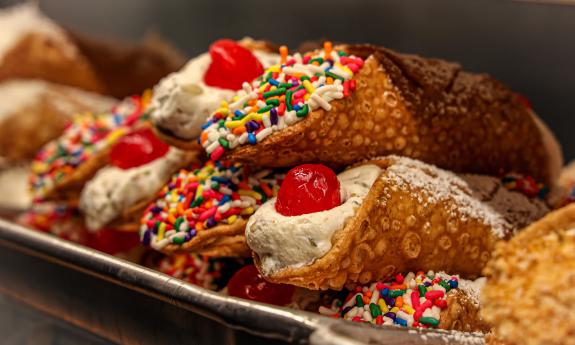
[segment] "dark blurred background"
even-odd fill
[[[301,41],[325,38],[335,41],[376,43],[401,51],[459,61],[467,70],[490,73],[530,99],[535,109],[555,131],[563,145],[566,160],[575,159],[575,140],[570,132],[575,122],[571,116],[575,103],[575,1],[549,2],[531,2],[504,0],[405,0],[380,1],[360,0],[291,0],[284,3],[252,0],[234,1],[194,0],[39,0],[41,8],[51,17],[69,28],[101,36],[135,40],[141,38],[149,31],[156,31],[170,40],[187,55],[192,56],[206,50],[211,42],[222,37],[237,38],[248,36],[266,39],[296,47]],[[0,0],[0,5],[8,5],[18,1]]]

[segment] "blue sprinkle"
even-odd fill
[[[157,214],[161,212],[162,210],[163,209],[157,206],[154,206],[151,210],[151,211],[153,214]]]
[[[394,321],[396,324],[406,327],[407,325],[407,321],[401,318],[397,317],[396,317]]]
[[[381,296],[387,296],[389,293],[389,288],[383,288],[380,293],[381,293]]]
[[[301,106],[298,104],[297,104],[293,106],[293,109],[297,111],[301,109]]]
[[[212,125],[213,121],[212,123],[212,120],[209,120],[201,126],[201,129],[204,130],[208,128],[208,127]]]
[[[231,197],[228,195],[224,195],[224,196],[220,201],[218,205],[223,205],[227,202],[231,200]]]
[[[214,227],[216,225],[216,221],[215,221],[214,217],[212,217],[207,220],[207,224],[206,224],[208,228]]]
[[[229,184],[230,182],[227,178],[220,176],[213,176],[212,175],[211,180],[215,181],[219,183]]]
[[[386,317],[388,317],[394,320],[396,319],[396,314],[392,312],[388,312],[383,315]]]
[[[278,86],[279,84],[280,83],[276,80],[272,78],[271,77],[268,81],[268,83],[269,83],[274,86]]]
[[[248,133],[248,141],[251,145],[255,145],[257,143],[256,136],[252,133]]]
[[[384,296],[384,300],[385,300],[387,305],[393,308],[395,305],[395,298],[390,297],[388,296]]]
[[[450,280],[449,283],[450,287],[453,289],[457,288],[458,286],[458,281],[456,280]]]
[[[197,144],[200,144],[201,140],[200,141],[201,136],[198,136],[197,139]]]

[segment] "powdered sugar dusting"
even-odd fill
[[[458,289],[465,293],[465,294],[476,306],[480,306],[480,296],[481,290],[486,282],[486,277],[481,277],[475,280],[469,280],[460,278],[459,275],[451,275],[444,272],[439,272],[435,275],[442,279],[449,279],[454,276],[458,278]]]
[[[428,164],[408,158],[392,156],[391,158],[394,162],[381,177],[388,180],[396,187],[405,190],[415,191],[412,196],[423,204],[436,204],[451,200],[453,201],[450,212],[464,221],[467,217],[481,221],[492,229],[493,235],[499,238],[505,238],[513,232],[543,216],[548,210],[545,204],[539,200],[531,199],[517,192],[509,191],[503,187],[498,179],[494,177],[475,175],[457,175]]]

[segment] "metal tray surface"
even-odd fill
[[[153,270],[49,235],[28,229],[0,219],[0,293],[116,343],[133,344],[155,344],[159,343],[182,344],[218,344],[222,343],[279,344],[291,343],[319,345],[336,344],[484,344],[483,335],[396,327],[377,327],[328,318],[317,314],[277,307],[230,297],[195,286]]]

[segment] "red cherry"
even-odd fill
[[[341,204],[340,188],[340,184],[334,172],[326,166],[319,164],[304,164],[290,170],[287,174],[280,188],[275,205],[276,211],[285,216],[294,216],[322,211],[331,209]]]
[[[115,166],[122,169],[127,169],[143,165],[163,156],[167,153],[169,146],[157,138],[149,128],[145,128],[129,133],[118,140],[112,148],[110,154],[110,163]]]
[[[227,39],[215,41],[210,47],[209,52],[212,61],[204,76],[204,81],[207,85],[226,89],[237,90],[241,89],[243,82],[249,82],[263,74],[264,70],[259,60],[247,49],[241,46],[234,41]]]
[[[90,233],[86,245],[92,248],[112,255],[128,251],[139,245],[139,235],[135,232],[125,232],[108,229],[102,229],[95,233]]]
[[[248,265],[237,271],[228,283],[228,292],[230,296],[281,306],[287,305],[291,302],[295,288],[291,285],[278,284],[267,282],[260,274],[254,265]]]

